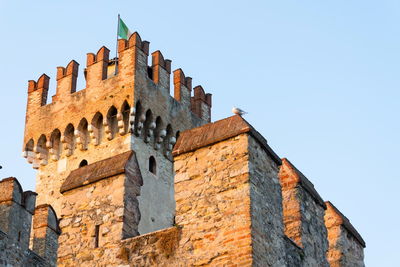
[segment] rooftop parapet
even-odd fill
[[[28,101],[27,105],[30,106],[42,106],[46,105],[48,95],[49,83],[50,78],[45,74],[42,74],[37,81],[31,80],[28,81]]]
[[[329,247],[326,255],[329,262],[330,266],[364,266],[364,249],[366,245],[362,237],[350,222],[348,218],[341,213],[331,202],[327,201],[326,203],[327,207],[324,218],[326,227],[328,232],[328,237]]]
[[[9,202],[11,201],[16,203],[22,206],[23,197],[23,193],[22,188],[20,184],[15,177],[11,177],[7,178],[4,178],[4,179],[0,181],[0,203]]]
[[[186,77],[182,69],[179,68],[173,72],[174,76],[173,78],[174,84],[174,98],[178,101],[187,105],[188,106],[190,105],[190,101],[192,88],[192,78],[190,77]]]
[[[167,59],[164,59],[162,53],[158,50],[152,53],[152,77],[151,77],[154,82],[154,83],[159,84],[169,95],[170,89],[170,82],[171,64],[171,60]]]
[[[120,80],[124,80],[128,76],[135,75],[134,72],[140,70],[148,76],[159,88],[169,93],[170,88],[171,60],[165,59],[162,53],[158,50],[152,53],[152,61],[151,66],[148,66],[149,42],[142,40],[139,34],[136,31],[128,40],[122,39],[118,39],[118,46],[119,58],[114,59],[111,63],[109,59],[110,50],[103,45],[96,54],[92,53],[87,53],[86,68],[84,73],[86,81],[86,88],[101,86],[101,82],[111,77],[118,76]],[[185,76],[181,68],[174,71],[174,98],[183,105],[191,106],[192,112],[201,118],[204,117],[209,117],[208,111],[211,107],[211,94],[206,94],[201,86],[196,87],[195,94],[190,102],[192,86],[191,78]],[[57,67],[56,85],[56,93],[52,98],[53,103],[59,101],[76,92],[79,63],[72,59],[66,67],[61,66]],[[36,108],[46,105],[50,78],[45,73],[36,81],[30,80],[28,84],[28,113],[32,108]],[[114,69],[114,74],[107,73],[109,65],[115,65],[117,61],[117,70]]]
[[[121,39],[118,40],[118,52],[121,52],[128,48],[136,47],[140,49],[147,55],[149,54],[149,42],[147,41],[142,41],[141,37],[140,36],[137,32],[135,32],[130,36],[129,40]]]
[[[54,210],[51,206],[47,204],[43,204],[36,207],[35,212],[33,223],[33,251],[45,259],[49,262],[54,263],[57,261],[58,237],[61,233],[58,223],[58,219]]]
[[[209,122],[211,121],[211,103],[212,95],[208,93],[206,94],[202,86],[196,86],[194,89],[194,95],[191,99],[191,108],[192,112],[196,114],[199,117]]]
[[[330,201],[326,201],[327,210],[325,216],[325,223],[328,230],[334,228],[334,227],[343,226],[355,239],[364,249],[366,246],[366,244],[362,237],[350,222],[350,220],[337,209]]]
[[[87,55],[86,70],[86,82],[87,82],[86,86],[88,87],[92,87],[99,84],[99,82],[104,80],[108,77],[107,69],[109,62],[109,55],[110,51],[107,47],[103,46],[98,50],[97,54],[92,53],[88,53]]]
[[[315,189],[313,184],[287,159],[283,157],[278,176],[280,181],[282,193],[282,201],[284,230],[285,234],[299,246],[303,248],[304,256],[305,266],[329,266],[325,255],[328,247],[326,228],[324,222],[324,213],[326,206],[323,200]]]
[[[295,187],[299,185],[306,190],[315,201],[319,205],[326,210],[326,205],[321,197],[314,187],[313,183],[291,163],[287,158],[282,158],[282,165],[280,171],[280,178],[283,188]]]
[[[79,64],[75,60],[71,60],[69,64],[64,68],[65,67],[57,67],[57,75],[56,79],[57,81],[56,94],[57,95],[53,96],[53,101],[56,101],[61,98],[72,93],[76,92],[76,86],[78,74]]]
[[[37,194],[31,191],[22,192],[22,188],[17,179],[13,177],[9,177],[0,181],[0,230],[6,233],[11,238],[20,242],[22,248],[27,249],[29,245],[30,232],[31,228],[32,216],[34,210]]]

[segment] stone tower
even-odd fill
[[[134,33],[128,40],[118,40],[119,59],[109,60],[109,48],[101,47],[96,54],[88,52],[85,72],[86,88],[78,91],[76,87],[79,64],[73,60],[65,67],[57,67],[56,92],[49,104],[47,98],[50,78],[45,74],[41,75],[37,81],[29,81],[24,140],[23,155],[32,166],[38,170],[36,180],[37,204],[51,203],[61,220],[60,251],[73,251],[78,246],[96,247],[109,240],[117,240],[142,234],[169,227],[174,224],[175,209],[172,154],[172,149],[180,132],[208,123],[211,119],[211,94],[206,94],[201,86],[197,86],[192,90],[192,79],[186,76],[181,69],[173,70],[173,97],[170,93],[171,61],[164,58],[160,51],[156,51],[151,54],[151,65],[148,64],[149,42],[142,41],[138,33]]]
[[[76,92],[79,63],[72,61],[65,67],[57,67],[57,88],[50,104],[46,102],[50,78],[44,74],[36,81],[29,81],[23,154],[38,172],[36,188],[38,205],[34,216],[34,250],[43,259],[61,266],[313,266],[363,266],[365,242],[347,218],[330,202],[325,202],[309,179],[286,158],[281,159],[272,149],[265,138],[241,116],[233,116],[211,123],[211,95],[205,93],[200,85],[192,89],[192,81],[179,68],[173,72],[174,97],[170,96],[171,61],[164,59],[160,51],[153,52],[150,67],[148,63],[149,45],[135,32],[128,40],[118,40],[119,57],[110,61],[108,48],[102,46],[96,54],[88,53],[85,72],[86,88]],[[6,215],[0,223],[0,241],[13,238],[22,225],[14,223],[17,212],[31,219],[33,206],[28,203],[29,198],[13,197],[9,194],[0,204],[1,211]],[[14,180],[6,179],[0,183],[0,193],[18,186]],[[20,251],[30,253],[26,241]],[[8,260],[11,249],[6,247],[4,257]],[[27,242],[29,232],[21,235]]]

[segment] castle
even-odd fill
[[[311,183],[289,160],[278,157],[261,134],[240,116],[234,116],[211,123],[211,96],[200,86],[192,87],[192,79],[179,69],[173,71],[173,97],[170,93],[171,61],[164,58],[160,51],[151,52],[151,64],[148,63],[149,42],[142,41],[138,33],[134,33],[128,40],[118,39],[118,58],[110,60],[108,48],[102,46],[96,54],[88,52],[85,71],[86,89],[76,91],[79,64],[73,60],[65,67],[57,67],[56,90],[51,103],[47,103],[50,78],[44,74],[36,81],[29,81],[23,151],[23,155],[37,172],[35,192],[24,192],[15,177],[0,180],[0,265],[23,266],[295,266],[364,266],[363,257],[364,241],[348,220],[332,203],[324,201]]]

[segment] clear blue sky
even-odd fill
[[[231,106],[236,105],[248,111],[247,120],[264,135],[279,156],[289,158],[313,183],[324,199],[332,201],[351,221],[366,240],[365,260],[368,266],[398,266],[400,227],[399,189],[400,185],[399,163],[400,111],[399,105],[400,93],[400,0],[371,1],[367,0],[305,1],[286,0],[272,1],[59,1],[6,1],[0,0],[0,28],[2,60],[0,66],[1,89],[0,94],[0,166],[0,177],[15,176],[22,182],[24,189],[34,189],[35,173],[21,156],[27,86],[27,81],[46,73],[52,78],[50,96],[54,93],[56,66],[65,66],[72,58],[80,62],[80,75],[85,65],[87,52],[95,52],[104,44],[115,53],[116,19],[119,12],[131,30],[137,30],[143,39],[150,41],[150,51],[161,50],[165,57],[171,59],[173,68],[182,68],[187,76],[193,77],[193,85],[201,84],[209,92],[213,93],[213,120],[231,116]],[[80,76],[79,88],[85,86]]]

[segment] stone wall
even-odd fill
[[[366,266],[364,264],[364,254],[363,250],[365,247],[365,243],[361,236],[351,224],[349,220],[330,202],[326,202],[327,208],[325,215],[325,223],[328,231],[329,249],[327,253],[327,257],[331,267],[349,266],[360,267]]]
[[[181,241],[178,250],[183,252],[182,258],[187,258],[186,263],[193,266],[206,265],[231,265],[248,266],[252,264],[252,238],[250,213],[251,213],[250,197],[248,140],[246,135],[241,135],[215,145],[201,148],[195,151],[181,154],[176,156],[174,165],[176,174],[175,179],[176,223],[182,227]]]
[[[140,234],[144,234],[172,226],[174,222],[175,211],[173,165],[172,161],[164,156],[162,151],[151,149],[149,149],[149,145],[139,138],[133,143],[134,151],[140,151],[137,155],[139,166],[143,179],[143,185],[141,188],[141,193],[138,197],[139,205],[141,211],[141,219],[139,223],[138,230]],[[155,159],[156,165],[156,174],[152,173],[149,169],[149,159],[152,155]]]
[[[124,206],[124,189],[125,175],[117,175],[117,176],[97,182],[93,184],[64,193],[64,199],[62,208],[60,225],[62,232],[59,241],[60,246],[59,257],[59,264],[69,259],[74,259],[75,264],[79,264],[84,259],[88,256],[88,250],[96,248],[96,238],[99,240],[97,246],[103,247],[111,243],[117,243],[122,237]],[[96,237],[96,231],[98,231],[98,236]],[[97,226],[100,229],[96,230]]]
[[[138,225],[141,217],[137,197],[140,193],[140,188],[143,183],[136,157],[135,152],[126,152],[117,156],[95,163],[86,166],[72,172],[62,187],[63,199],[62,205],[60,226],[63,233],[60,237],[59,264],[66,262],[73,262],[78,265],[90,259],[94,259],[93,250],[99,247],[106,247],[114,245],[122,239],[138,235]]]
[[[282,188],[283,202],[282,201],[283,211],[283,220],[285,227],[285,234],[294,241],[297,245],[303,249],[304,257],[304,266],[327,266],[329,265],[325,255],[328,249],[327,231],[324,222],[324,215],[326,207],[325,203],[316,191],[312,183],[286,159],[282,159],[282,164],[280,168],[279,177]]]
[[[29,191],[23,192],[21,187],[17,179],[10,177],[0,181],[0,266],[55,266],[57,255],[57,247],[59,232],[57,217],[50,205],[43,205],[35,207],[35,201],[36,193]],[[28,248],[31,236],[32,215],[34,214],[33,221],[32,247]]]
[[[284,229],[282,218],[282,199],[281,190],[277,173],[279,167],[276,161],[271,158],[255,138],[251,136],[245,136],[249,139],[247,148],[249,155],[249,167],[251,191],[250,189],[251,205],[252,243],[253,251],[253,260],[255,266],[285,266],[285,256]]]

